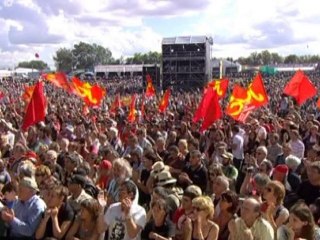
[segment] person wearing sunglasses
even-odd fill
[[[263,194],[263,197],[265,200],[261,207],[261,211],[263,212],[263,217],[267,220],[269,221],[276,233],[277,228],[278,228],[288,220],[289,215],[289,211],[283,206],[283,202],[285,195],[285,188],[283,184],[281,182],[277,181],[270,181],[267,185]]]
[[[218,240],[219,226],[211,220],[213,216],[214,212],[214,206],[210,197],[206,196],[201,196],[192,200],[192,204],[193,212],[192,216],[186,220],[186,231],[185,240]]]
[[[221,195],[220,209],[220,213],[214,218],[214,222],[218,225],[220,230],[218,240],[225,240],[229,238],[229,232],[228,225],[229,221],[233,219],[235,217],[239,207],[239,199],[238,195],[234,192],[230,190],[228,190]]]
[[[171,240],[175,235],[175,227],[171,220],[169,218],[169,213],[170,209],[165,199],[159,199],[159,200],[151,202],[151,205],[152,217],[141,232],[141,239],[144,240],[154,239],[155,240]]]

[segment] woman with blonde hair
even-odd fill
[[[289,211],[283,206],[283,202],[285,195],[285,188],[283,184],[281,182],[277,181],[270,181],[266,186],[264,191],[263,196],[266,201],[262,204],[261,209],[262,212],[265,219],[271,224],[275,231],[276,231],[278,227],[279,227],[287,221],[289,216]]]
[[[218,240],[219,229],[218,225],[211,220],[214,214],[214,206],[210,197],[206,196],[201,196],[192,200],[193,213],[191,218],[187,218],[186,223],[185,236],[185,240]]]

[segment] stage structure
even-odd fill
[[[164,38],[162,42],[162,85],[163,91],[169,87],[176,89],[191,90],[197,88],[202,88],[212,77],[212,71],[210,59],[211,59],[211,48],[213,41],[211,37],[203,36],[189,36],[185,37],[176,37]]]

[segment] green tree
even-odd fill
[[[299,57],[297,55],[293,54],[286,56],[284,60],[284,63],[290,64],[299,63]]]
[[[65,48],[62,48],[58,49],[54,57],[53,57],[55,64],[56,67],[58,71],[69,72],[71,72],[74,68],[74,64],[75,62],[73,60],[72,51],[69,49]]]
[[[126,60],[126,64],[150,64],[161,63],[162,56],[161,53],[155,52],[149,51],[151,52],[145,53],[136,53],[132,56],[134,57],[128,57]]]
[[[267,50],[265,50],[261,52],[260,55],[262,64],[267,65],[271,64],[271,59],[272,61],[271,53]]]
[[[248,61],[250,65],[255,65],[253,66],[261,65],[261,54],[256,53],[258,52],[254,52],[250,54]]]
[[[78,70],[82,69],[87,70],[93,70],[94,66],[101,64],[110,64],[115,62],[115,60],[112,56],[112,52],[109,49],[97,44],[90,44],[82,42],[74,45],[73,49],[61,48],[56,52],[54,58],[55,64],[58,70],[68,72],[75,70]]]
[[[103,46],[95,44],[92,45],[93,49],[93,53],[95,57],[94,59],[94,63],[95,65],[104,64],[110,64],[114,62],[115,61],[113,57],[112,58],[112,53],[108,48],[104,48]]]
[[[278,64],[283,63],[284,60],[282,56],[277,53],[271,53],[271,57],[273,65],[274,64]]]
[[[34,60],[30,61],[26,61],[18,63],[18,67],[27,68],[31,68],[39,70],[43,70],[47,68],[48,68],[48,64],[40,60]]]

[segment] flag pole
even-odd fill
[[[223,63],[222,59],[220,59],[219,66],[220,67],[219,72],[220,73],[219,78],[222,79],[223,73]]]

